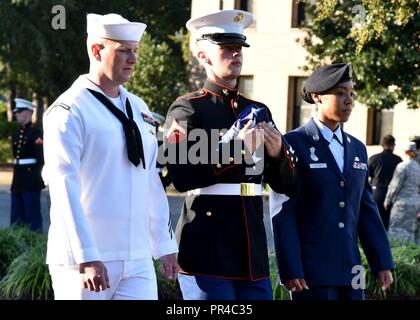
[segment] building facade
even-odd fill
[[[304,17],[302,4],[298,4],[296,0],[192,0],[191,16],[195,17],[223,9],[242,9],[253,13],[255,21],[245,32],[251,46],[243,49],[244,61],[239,90],[250,98],[261,101],[268,105],[273,114],[276,124],[283,133],[291,130],[304,123],[314,113],[314,105],[310,105],[301,100],[299,92],[307,75],[301,68],[305,62],[306,51],[296,39],[303,38],[304,34],[299,25]],[[351,118],[344,126],[345,130],[359,139],[367,145],[369,155],[381,151],[379,144],[381,137],[387,134],[392,134],[396,139],[396,153],[402,155],[401,147],[414,135],[420,135],[420,110],[408,110],[405,103],[397,104],[393,110],[374,111],[356,102]]]

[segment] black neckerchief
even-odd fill
[[[131,163],[137,167],[141,160],[143,168],[146,169],[145,164],[144,152],[143,147],[141,135],[138,127],[136,123],[133,119],[133,113],[128,98],[126,100],[126,108],[128,117],[111,102],[106,96],[99,92],[89,89],[87,89],[90,93],[98,99],[122,124],[125,135],[127,148],[127,152],[128,158]]]

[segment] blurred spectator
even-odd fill
[[[415,237],[417,225],[417,215],[420,211],[420,165],[415,161],[416,153],[416,146],[414,142],[410,142],[405,148],[405,153],[408,157],[408,159],[397,165],[396,169],[389,187],[384,204],[385,208],[389,207],[392,204],[390,219],[390,235],[403,240],[415,241]]]
[[[419,163],[420,165],[420,136],[415,136],[410,140],[416,144],[416,155],[417,153],[415,160],[416,158],[417,163]]]
[[[16,225],[25,224],[33,231],[42,231],[42,219],[40,201],[41,191],[45,186],[41,176],[41,170],[44,163],[43,152],[43,143],[41,131],[32,124],[31,120],[35,107],[30,101],[18,98],[15,98],[16,105],[13,112],[20,127],[13,133],[13,149],[14,163],[13,178],[11,188],[11,226]]]
[[[369,176],[371,179],[371,183],[373,191],[373,195],[374,199],[377,204],[385,229],[388,230],[389,225],[390,211],[385,209],[383,204],[387,193],[388,187],[396,167],[402,160],[401,158],[393,153],[395,145],[395,138],[391,135],[387,135],[382,138],[382,143],[383,151],[370,157],[368,162],[369,170]]]

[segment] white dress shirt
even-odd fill
[[[74,83],[44,114],[44,143],[45,165],[42,175],[49,185],[51,201],[50,217],[51,221],[48,238],[47,263],[69,265],[95,260],[106,261],[141,259],[155,257],[177,252],[177,244],[169,225],[169,208],[166,196],[156,169],[157,145],[154,127],[143,120],[142,112],[150,116],[150,112],[142,99],[128,92],[121,85],[119,89],[121,101],[129,100],[133,110],[133,115],[141,133],[145,157],[146,170],[140,165],[136,167],[130,163],[127,157],[126,142],[122,125],[119,120],[85,88],[89,88],[104,93],[83,74]]]
[[[315,116],[313,119],[320,130],[321,133],[326,140],[329,144],[329,148],[334,157],[335,160],[341,172],[343,172],[344,164],[344,156],[343,137],[340,125],[334,132],[333,132]],[[335,134],[340,142],[333,138]]]

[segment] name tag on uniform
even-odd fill
[[[363,163],[355,162],[354,161],[353,166],[354,169],[365,170],[367,171],[368,169],[367,164]]]
[[[154,117],[152,117],[146,113],[142,112],[142,117],[145,122],[155,127],[156,127],[156,123],[154,119],[152,118]]]
[[[310,163],[309,165],[311,169],[327,168],[327,164],[325,163]]]

